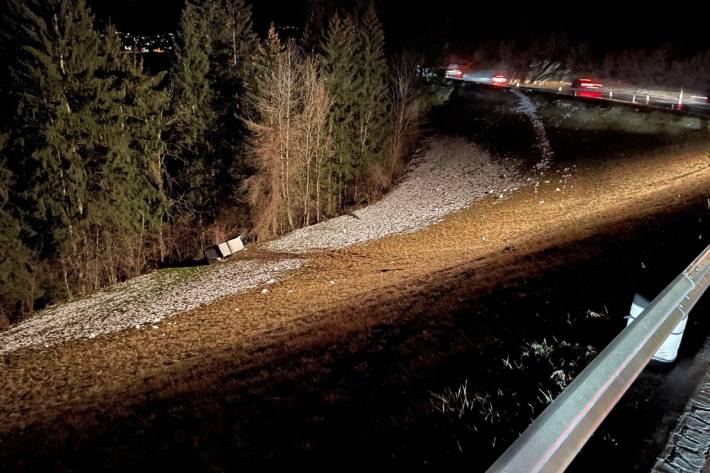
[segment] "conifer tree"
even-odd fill
[[[329,127],[332,140],[332,161],[328,181],[332,183],[331,198],[329,204],[329,213],[335,213],[343,207],[346,199],[346,186],[355,180],[357,169],[357,159],[360,148],[357,131],[358,92],[361,88],[361,77],[359,73],[358,52],[359,41],[355,22],[351,16],[341,17],[337,14],[332,17],[322,46],[328,92],[333,102],[329,118]]]
[[[251,8],[242,0],[208,0],[202,3],[188,1],[183,11],[176,51],[176,61],[172,76],[175,86],[173,101],[172,155],[176,157],[172,167],[176,175],[175,196],[205,224],[217,217],[220,208],[239,199],[234,194],[248,171],[244,157],[246,132],[242,119],[245,114],[246,92],[250,88],[253,75],[252,58],[256,50],[257,38],[252,28]]]
[[[182,148],[191,149],[203,144],[199,142],[209,129],[214,118],[211,106],[214,93],[209,82],[210,62],[213,46],[213,38],[211,28],[214,11],[210,4],[202,7],[193,1],[188,1],[183,10],[175,46],[176,58],[173,73],[176,140]]]
[[[161,114],[165,97],[155,90],[160,79],[143,76],[139,65],[120,51],[117,35],[111,29],[103,42],[93,27],[93,19],[83,0],[52,0],[48,2],[12,2],[19,33],[15,39],[25,46],[15,68],[15,88],[18,98],[17,126],[13,130],[11,151],[17,180],[25,185],[16,187],[13,198],[19,211],[16,220],[22,222],[21,236],[40,259],[61,270],[60,278],[48,277],[45,281],[62,280],[62,289],[51,287],[49,299],[87,292],[138,273],[143,267],[134,260],[129,265],[127,256],[135,248],[142,248],[146,233],[160,227],[161,202],[159,172],[151,172],[156,153],[161,154],[162,139],[153,119]]]
[[[8,135],[3,133],[0,137],[0,330],[6,327],[19,313],[31,310],[33,299],[33,287],[31,275],[29,269],[31,258],[31,254],[28,248],[22,243],[21,227],[20,222],[13,213],[10,198],[10,192],[12,185],[12,176],[5,155]]]
[[[391,131],[390,126],[390,114],[388,108],[388,72],[385,54],[385,41],[383,29],[374,7],[370,4],[361,21],[360,34],[361,46],[357,48],[359,59],[357,63],[361,66],[357,105],[358,135],[359,150],[358,155],[358,178],[362,178],[374,163],[380,161],[384,158],[386,141]]]
[[[25,45],[15,72],[18,81],[15,86],[20,90],[16,127],[12,138],[14,155],[17,159],[18,179],[26,185],[19,197],[24,214],[21,219],[28,222],[32,231],[28,232],[32,246],[38,249],[43,257],[57,258],[61,266],[66,294],[71,295],[68,266],[72,253],[77,253],[77,238],[86,215],[87,195],[89,190],[90,166],[95,154],[104,151],[95,147],[99,130],[94,115],[103,83],[95,74],[100,65],[98,36],[93,28],[91,15],[83,0],[34,0],[26,2],[13,1],[12,6],[22,34],[17,40]]]
[[[211,61],[210,83],[214,92],[213,107],[216,115],[214,127],[211,134],[219,173],[216,191],[224,198],[232,195],[248,172],[244,147],[246,132],[242,119],[247,113],[246,91],[254,84],[253,57],[256,52],[258,39],[253,30],[251,8],[242,0],[218,0],[217,10],[220,14],[215,15],[215,39]]]
[[[332,19],[322,47],[328,78],[329,94],[333,100],[330,121],[337,178],[338,207],[360,199],[360,191],[373,165],[384,160],[387,142],[390,131],[390,118],[387,62],[385,55],[385,40],[383,30],[374,7],[370,6],[358,20],[351,14],[342,18],[336,14]]]
[[[172,80],[174,84],[170,140],[172,160],[170,170],[173,177],[171,192],[179,204],[202,219],[214,203],[211,192],[215,170],[211,161],[212,147],[207,135],[215,125],[215,113],[213,109],[214,92],[209,79],[211,71],[210,58],[212,54],[214,42],[212,27],[214,21],[215,5],[213,1],[202,5],[189,0],[183,9],[175,49],[175,61],[172,73]]]
[[[308,8],[309,14],[304,27],[303,39],[302,39],[304,47],[307,52],[311,52],[317,50],[322,42],[328,27],[328,15],[326,2],[323,0],[309,0],[309,6]]]
[[[258,44],[256,52],[253,59],[253,65],[255,74],[254,77],[253,87],[251,91],[254,94],[259,94],[270,87],[274,79],[275,67],[275,63],[285,51],[285,46],[278,35],[274,24],[272,23],[264,40]],[[249,103],[254,103],[252,98]]]
[[[168,103],[168,94],[161,86],[165,73],[150,75],[145,72],[141,57],[121,52],[118,35],[111,25],[105,35],[104,48],[105,65],[103,73],[110,81],[110,91],[114,100],[109,106],[114,112],[107,114],[106,137],[114,140],[105,144],[119,159],[111,163],[113,167],[108,173],[112,180],[114,214],[121,212],[123,217],[113,227],[120,228],[124,234],[132,232],[140,234],[156,231],[160,234],[169,202],[164,189],[165,165],[165,144],[163,136],[166,128],[166,110]],[[165,249],[161,238],[159,238],[160,260],[165,258]]]
[[[0,72],[0,102],[4,104],[0,111],[0,331],[8,327],[18,313],[27,308],[28,294],[31,284],[27,283],[29,274],[27,270],[27,264],[29,260],[29,251],[22,243],[21,227],[20,222],[16,217],[17,203],[14,197],[14,183],[11,157],[8,152],[9,128],[13,126],[16,97],[11,93],[12,80],[10,68],[3,68]],[[6,58],[17,57],[17,52],[14,40],[16,33],[13,29],[14,25],[10,21],[0,26],[0,54]]]
[[[214,9],[219,12],[214,18],[214,31],[216,32],[212,56],[212,60],[214,64],[214,80],[225,83],[240,82],[239,86],[244,87],[244,75],[257,46],[258,39],[253,30],[251,7],[245,3],[245,0],[211,0],[215,3]]]

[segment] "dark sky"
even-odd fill
[[[687,50],[698,50],[710,47],[710,16],[705,2],[676,2],[653,6],[658,1],[601,3],[590,0],[571,0],[556,3],[549,0],[530,0],[522,5],[503,0],[431,0],[427,2],[412,0],[375,0],[383,17],[389,41],[397,45],[410,44],[439,46],[447,43],[454,48],[464,48],[490,41],[513,36],[529,41],[552,32],[560,32],[579,40],[590,40],[603,49],[614,49],[632,46],[652,46],[669,41]],[[110,17],[120,29],[139,31],[174,31],[183,0],[89,0],[100,21]],[[280,25],[290,24],[302,27],[306,14],[308,0],[252,0],[257,29],[262,33],[272,20]],[[348,0],[323,0],[348,5]]]
[[[120,29],[145,32],[151,32],[174,31],[178,22],[181,9],[185,0],[87,0],[100,22],[110,18]],[[255,17],[255,21],[259,30],[265,30],[272,21],[281,24],[303,24],[307,0],[253,0],[251,2]]]

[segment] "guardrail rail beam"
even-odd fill
[[[572,461],[580,450],[644,368],[675,327],[695,305],[710,284],[710,245],[696,260],[655,298],[634,323],[626,327],[570,384],[541,414],[486,472],[491,473],[513,473],[562,472]]]

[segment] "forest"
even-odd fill
[[[514,77],[541,80],[592,74],[640,85],[683,87],[709,94],[710,51],[696,48],[688,51],[670,44],[650,47],[606,48],[556,32],[527,37],[523,34],[459,44],[449,40],[451,25],[435,35],[420,33],[436,29],[427,15],[409,25],[384,28],[381,17],[401,23],[393,4],[380,1],[309,0],[302,31],[282,38],[273,24],[266,34],[257,34],[250,3],[244,0],[188,0],[183,7],[172,50],[164,67],[148,67],[148,57],[124,50],[116,26],[96,19],[85,0],[7,0],[0,30],[0,50],[7,64],[0,72],[0,278],[0,330],[33,311],[53,303],[82,296],[160,267],[199,262],[206,247],[239,235],[252,242],[268,239],[352,210],[378,199],[397,181],[419,141],[422,121],[434,101],[434,87],[421,78],[421,66],[434,69],[459,61],[474,67],[496,67]],[[413,28],[422,30],[407,43],[401,38]],[[385,31],[400,36],[388,44]]]
[[[416,63],[405,55],[386,53],[384,30],[374,6],[366,5],[345,10],[312,11],[302,38],[281,38],[273,25],[263,39],[254,32],[250,5],[243,0],[188,1],[182,12],[169,69],[155,73],[145,66],[143,56],[124,52],[114,25],[99,29],[85,0],[10,0],[0,47],[9,67],[1,74],[0,165],[0,329],[49,304],[79,297],[161,266],[200,259],[206,246],[240,235],[253,241],[266,239],[342,213],[379,197],[402,172],[404,160],[417,142],[419,120],[429,102],[416,73]]]

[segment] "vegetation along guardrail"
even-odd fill
[[[628,325],[543,412],[503,454],[489,469],[487,473],[561,472],[567,467],[611,410],[634,381],[676,326],[692,309],[710,284],[710,245],[699,257],[664,290],[644,311],[633,324]]]

